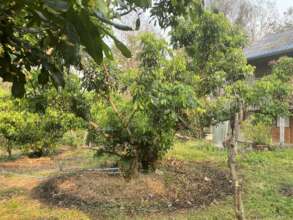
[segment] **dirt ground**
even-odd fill
[[[48,205],[69,208],[73,207],[81,210],[87,213],[95,219],[99,217],[107,217],[116,212],[132,215],[146,213],[168,212],[183,209],[204,207],[223,198],[232,192],[227,173],[223,171],[211,164],[194,163],[171,159],[164,161],[155,173],[142,175],[139,178],[127,181],[121,175],[109,175],[94,171],[81,171],[55,177],[43,182],[33,190],[33,197]]]
[[[92,156],[94,152],[76,151],[64,151],[54,157],[32,158],[25,156],[21,156],[14,160],[5,160],[0,162],[0,201],[4,202],[16,198],[24,198],[36,202],[45,207],[49,207],[68,210],[79,210],[84,213],[92,219],[110,219],[118,214],[127,216],[159,214],[177,212],[181,210],[193,208],[194,209],[207,206],[218,201],[231,194],[231,187],[229,181],[228,172],[218,168],[214,163],[200,162],[188,162],[170,158],[163,161],[159,166],[156,172],[148,174],[141,174],[138,179],[126,180],[119,174],[111,175],[99,172],[94,168],[107,166],[109,158],[98,162]]]
[[[283,196],[284,194],[284,196],[293,198],[293,185],[291,185],[283,184],[281,187],[280,191]]]
[[[89,150],[68,148],[58,154],[51,157],[37,158],[29,158],[16,152],[12,160],[7,158],[5,152],[0,153],[0,220],[38,220],[42,219],[83,220],[115,219],[120,220],[137,219],[141,220],[194,219],[225,219],[230,220],[235,219],[228,173],[226,166],[226,152],[209,147],[201,141],[197,142],[178,142],[165,158],[161,165],[155,173],[143,175],[136,179],[128,182],[118,175],[114,176],[103,174],[94,170],[99,167],[111,167],[116,158],[105,156],[97,158],[93,156],[95,152]],[[293,153],[292,149],[277,149],[276,151],[252,152],[247,152],[239,158],[239,167],[245,181],[243,190],[244,202],[248,219],[292,219],[293,214],[292,189],[293,184],[292,163]]]
[[[8,161],[0,163],[0,169],[2,169],[8,171],[20,171],[30,169],[37,170],[54,168],[54,161],[49,157],[35,158],[31,158],[24,156],[16,160]]]

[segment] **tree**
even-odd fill
[[[185,18],[181,18],[173,29],[171,35],[172,42],[175,47],[183,47],[191,59],[190,66],[198,76],[197,85],[197,93],[199,97],[204,97],[207,99],[213,98],[214,105],[222,109],[214,109],[212,120],[218,121],[230,119],[231,133],[231,142],[227,145],[229,154],[228,157],[228,163],[230,168],[234,190],[236,218],[243,219],[244,217],[240,186],[237,175],[235,163],[236,153],[236,144],[237,131],[234,126],[238,123],[238,114],[240,106],[234,103],[230,103],[230,100],[225,97],[218,98],[226,94],[225,88],[235,87],[233,85],[243,81],[253,70],[247,63],[245,56],[243,55],[242,48],[245,42],[244,35],[235,27],[231,26],[223,14],[219,14],[208,11],[203,11],[199,14],[192,13]],[[230,107],[225,107],[228,103]],[[229,111],[222,111],[227,109]]]
[[[190,108],[196,104],[193,99],[191,87],[182,82],[171,80],[171,76],[169,71],[170,63],[174,61],[165,59],[168,53],[172,58],[172,56],[164,40],[155,38],[152,34],[146,34],[141,37],[140,67],[137,74],[134,78],[132,84],[128,87],[127,92],[119,90],[119,81],[117,86],[113,83],[113,79],[118,79],[117,74],[111,66],[105,66],[99,71],[105,71],[102,73],[96,72],[95,75],[96,80],[90,80],[98,85],[101,79],[104,80],[102,84],[107,85],[101,92],[101,87],[97,86],[97,94],[103,98],[103,103],[99,113],[89,133],[93,142],[102,146],[97,152],[113,154],[119,157],[123,163],[129,165],[126,171],[127,175],[132,177],[137,175],[140,168],[146,172],[154,168],[156,163],[171,147],[173,142],[176,129],[176,123],[178,119],[178,110]]]
[[[14,103],[6,97],[1,97],[0,113],[0,136],[1,146],[5,147],[9,157],[11,158],[12,154],[12,149],[16,147],[19,142],[19,135],[24,128],[25,126],[24,116],[22,112],[19,112],[14,109]],[[29,118],[32,115],[27,115],[25,116]]]
[[[183,17],[178,18],[173,27],[171,33],[171,41],[175,47],[183,47],[190,58],[190,62],[189,66],[195,73],[197,77],[196,90],[198,97],[206,100],[209,104],[206,111],[206,117],[211,124],[223,121],[230,120],[230,135],[224,144],[228,149],[228,164],[230,169],[234,191],[235,214],[237,219],[245,219],[243,204],[241,196],[241,183],[238,177],[236,164],[237,144],[239,133],[240,123],[242,119],[241,114],[243,110],[253,106],[258,109],[257,116],[268,117],[275,117],[279,114],[285,114],[288,109],[288,96],[290,93],[290,86],[288,83],[291,69],[290,62],[286,59],[280,61],[279,67],[275,67],[273,74],[262,79],[253,84],[249,83],[248,77],[253,74],[253,68],[248,65],[242,50],[246,42],[245,37],[237,27],[230,24],[223,14],[202,9],[201,13],[194,13],[193,10],[188,13]]]
[[[117,47],[125,57],[130,57],[131,53],[124,44],[115,37],[112,32],[112,27],[122,30],[127,31],[133,30],[133,28],[114,22],[114,20],[140,8],[144,9],[150,6],[151,2],[147,0],[143,1],[130,0],[122,1],[84,1],[72,0],[68,1],[38,0],[36,1],[22,0],[13,1],[5,0],[1,3],[0,10],[0,76],[5,81],[13,82],[12,91],[13,95],[17,97],[22,97],[25,92],[26,75],[29,75],[31,68],[36,66],[41,68],[41,73],[39,77],[39,83],[44,84],[50,80],[54,83],[55,87],[63,87],[65,83],[63,75],[64,67],[74,66],[78,69],[82,69],[80,62],[82,51],[86,52],[94,59],[96,63],[100,64],[105,56],[112,60],[112,55],[110,47],[106,44],[105,37],[111,38]],[[137,22],[137,29],[139,26],[139,22]]]
[[[31,77],[26,85],[27,94],[21,99],[17,99],[12,97],[8,94],[1,96],[0,111],[0,133],[3,146],[5,147],[10,158],[14,148],[25,151],[35,156],[43,156],[53,153],[56,149],[56,145],[66,131],[86,126],[84,119],[86,120],[90,117],[88,109],[88,103],[86,97],[81,92],[81,84],[79,78],[74,75],[65,75],[67,82],[65,88],[60,92],[56,91],[51,82],[43,86],[37,83],[39,70],[32,70]]]
[[[286,12],[284,12],[284,14],[283,18],[280,23],[280,24],[276,29],[276,31],[280,31],[279,32],[283,31],[292,30],[293,26],[293,7],[289,7],[291,8],[288,8]]]
[[[280,16],[277,9],[276,5],[274,1],[266,0],[258,0],[254,1],[248,0],[215,0],[210,4],[212,4],[211,8],[215,8],[219,11],[224,13],[231,22],[242,27],[251,42],[258,40],[264,36],[269,33],[275,32],[279,26],[281,22]]]
[[[138,55],[140,51],[140,41],[139,39],[140,35],[146,32],[150,32],[155,34],[156,36],[161,37],[161,34],[163,30],[149,21],[149,14],[145,13],[139,15],[140,21],[140,26],[139,30],[131,31],[132,32],[119,31],[115,31],[115,32],[118,38],[122,40],[131,52],[133,57],[129,58],[123,56],[117,48],[112,48],[113,54],[115,59],[117,63],[121,68],[125,70],[134,69],[138,68],[139,64]],[[128,25],[130,25],[135,22],[137,18],[136,14],[132,13],[122,18],[122,22]]]

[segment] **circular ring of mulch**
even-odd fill
[[[77,208],[88,213],[95,218],[99,216],[107,215],[107,210],[115,210],[119,213],[131,214],[135,214],[170,211],[189,208],[197,208],[205,206],[222,199],[228,195],[232,195],[232,189],[227,172],[209,163],[201,163],[187,162],[171,159],[162,163],[156,172],[149,174],[140,175],[138,178],[127,181],[121,176],[115,176],[93,171],[86,171],[86,170],[54,177],[40,184],[34,191],[34,196],[47,204],[64,207],[72,207]]]

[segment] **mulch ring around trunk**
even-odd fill
[[[33,196],[46,204],[62,207],[71,208],[77,208],[87,213],[95,219],[99,217],[106,217],[110,213],[115,213],[131,215],[162,212],[190,208],[200,208],[222,199],[228,195],[232,195],[232,189],[227,172],[210,163],[200,163],[188,162],[171,159],[162,163],[156,172],[149,174],[142,174],[137,178],[127,181],[121,176],[105,174],[94,171],[86,171],[86,170],[54,177],[42,183],[33,190]]]

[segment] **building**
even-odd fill
[[[258,78],[270,73],[272,71],[270,63],[273,61],[278,59],[283,56],[289,56],[293,57],[293,30],[289,30],[284,32],[272,34],[267,35],[262,39],[253,43],[248,47],[243,50],[247,58],[248,63],[256,67],[255,77]],[[276,121],[272,128],[272,140],[274,144],[278,144],[285,145],[293,144],[293,117],[287,118],[283,118],[279,117]],[[216,145],[221,146],[224,139],[228,132],[227,123],[222,123],[212,128],[213,137],[213,141]]]

